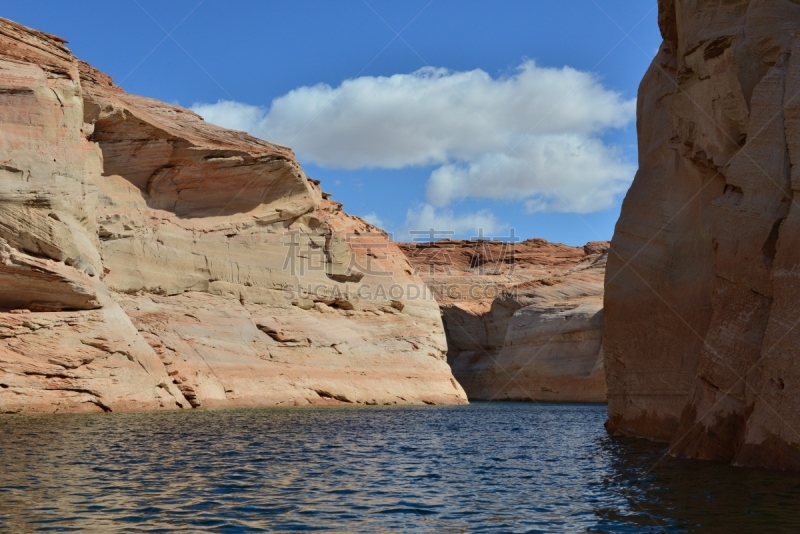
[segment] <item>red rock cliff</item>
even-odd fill
[[[379,229],[345,213],[304,174],[290,149],[210,125],[188,110],[124,92],[106,76],[74,57],[61,39],[0,18],[0,412],[115,410],[324,403],[464,403],[467,398],[447,367],[445,338],[436,302],[412,297],[422,285],[399,250]]]
[[[608,242],[590,243],[584,247],[572,247],[536,238],[512,245],[494,241],[443,241],[427,244],[400,244],[403,250],[440,304],[448,343],[448,360],[456,377],[472,400],[521,400],[605,402],[606,391],[601,341],[603,319],[602,304],[603,279]]]
[[[800,4],[787,0],[742,0],[722,1],[659,0],[659,23],[664,41],[640,87],[638,117],[640,169],[625,199],[612,242],[605,282],[605,362],[609,391],[609,432],[669,441],[674,455],[799,471],[800,465],[800,361],[800,307],[800,207],[793,191],[800,189],[800,38]]]

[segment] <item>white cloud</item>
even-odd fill
[[[264,138],[267,134],[259,129],[265,117],[265,110],[258,106],[250,105],[232,101],[220,101],[215,104],[194,104],[191,109],[200,115],[207,121],[213,124],[226,128],[248,132],[257,137]]]
[[[394,236],[395,241],[427,240],[430,230],[434,230],[433,238],[477,237],[481,231],[485,237],[491,237],[504,229],[504,225],[501,225],[489,210],[480,210],[479,212],[456,215],[449,211],[440,210],[428,204],[423,204],[407,210],[406,219],[401,229]]]
[[[465,196],[518,200],[530,211],[593,211],[608,208],[631,181],[634,170],[613,147],[599,139],[606,130],[627,125],[635,116],[635,103],[604,87],[595,75],[570,68],[542,68],[527,60],[510,76],[494,78],[482,70],[459,72],[432,68],[386,77],[362,77],[345,81],[337,88],[324,84],[296,89],[274,100],[269,109],[229,101],[196,105],[192,108],[210,122],[237,129],[292,147],[301,159],[324,167],[351,169],[376,167],[396,169],[410,166],[439,165],[431,175],[427,190],[427,203],[440,208]]]
[[[375,226],[384,230],[385,226],[383,220],[374,212],[372,212],[365,215],[361,216],[362,219]]]
[[[515,148],[510,155],[493,153],[483,155],[466,163],[451,163],[438,168],[431,174],[426,193],[428,203],[442,207],[467,196],[497,199],[523,199],[527,212],[554,211],[586,213],[604,209],[612,205],[616,196],[627,189],[636,168],[624,161],[617,149],[604,145],[600,140],[577,134],[562,134],[532,137]]]

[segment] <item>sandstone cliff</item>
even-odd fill
[[[346,213],[306,177],[289,149],[208,124],[188,110],[124,92],[107,77],[74,57],[61,39],[0,18],[0,412],[115,410],[321,403],[466,403],[466,398],[445,362],[446,342],[436,302],[412,297],[422,284],[401,253],[380,230]],[[400,287],[390,296],[384,288]]]
[[[800,207],[793,193],[800,188],[800,3],[790,0],[705,2],[685,0],[659,0],[659,23],[664,41],[640,87],[638,117],[640,169],[625,200],[612,242],[606,274],[604,348],[609,391],[608,431],[669,441],[672,454],[793,470],[800,470],[800,363],[798,359],[800,302]]]
[[[550,243],[539,238],[512,245],[494,241],[440,241],[428,244],[401,244],[402,248],[441,306],[448,344],[448,360],[456,377],[472,400],[526,400],[606,402],[601,342],[603,277],[605,268],[607,243],[591,243],[582,248]]]

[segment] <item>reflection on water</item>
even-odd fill
[[[496,403],[461,407],[276,409],[58,416],[0,416],[0,530],[15,532],[35,530],[146,531],[215,531],[230,532],[311,530],[362,531],[410,530],[438,532],[489,531],[552,532],[795,532],[800,530],[800,476],[665,458],[663,447],[641,441],[609,438],[603,430],[604,406]]]

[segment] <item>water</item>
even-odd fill
[[[14,532],[37,530],[113,532],[150,532],[191,531],[236,532],[314,530],[350,531],[491,532],[790,532],[800,531],[800,476],[664,458],[664,447],[642,441],[611,438],[604,433],[605,406],[587,405],[491,403],[461,407],[274,409],[162,413],[0,417],[0,530]]]

